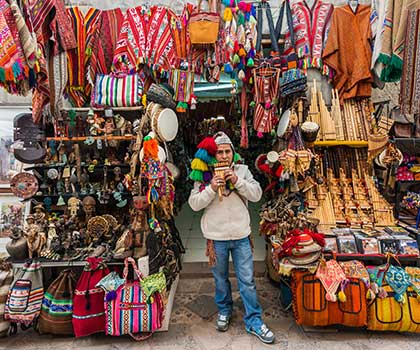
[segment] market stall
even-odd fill
[[[0,266],[8,292],[0,302],[5,304],[5,313],[0,315],[0,332],[9,328],[9,324],[36,325],[39,332],[83,336],[99,332],[117,336],[128,334],[139,340],[164,327],[170,316],[170,297],[174,295],[184,249],[174,219],[190,191],[191,181],[211,170],[194,147],[199,140],[222,129],[241,147],[237,150],[265,185],[265,202],[261,208],[260,232],[266,239],[269,276],[281,283],[283,302],[292,306],[297,323],[314,326],[343,325],[373,329],[417,332],[419,253],[417,238],[420,201],[415,190],[401,195],[403,181],[416,181],[416,147],[402,148],[401,136],[415,140],[418,108],[416,75],[419,4],[414,1],[333,2],[317,0],[309,2],[287,0],[275,5],[269,2],[211,1],[205,4],[186,4],[177,13],[169,6],[139,4],[126,10],[119,8],[103,10],[94,7],[64,6],[63,0],[36,3],[0,0],[2,21],[0,86],[10,93],[24,95],[32,91],[32,112],[15,116],[14,156],[26,167],[11,179],[11,191],[23,201],[32,202],[25,224],[11,228],[8,250],[11,258]],[[401,112],[372,100],[372,88],[401,80]],[[402,227],[398,216],[400,206],[417,218],[417,225],[409,221]],[[131,264],[139,281],[129,285],[128,274]],[[379,313],[383,306],[401,312],[395,321],[395,312]],[[11,281],[10,263],[21,268]],[[47,275],[47,267],[65,269]],[[393,18],[393,31],[384,18]],[[86,320],[94,321],[86,332]],[[51,327],[60,320],[62,327]]]

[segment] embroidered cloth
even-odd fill
[[[346,276],[343,270],[336,260],[329,260],[324,264],[320,263],[317,271],[316,276],[320,281],[324,288],[326,292],[326,299],[332,302],[336,302],[337,300],[336,292],[341,283],[346,280]]]
[[[410,276],[402,267],[390,265],[385,275],[385,280],[393,290],[395,294],[394,296],[395,300],[401,303],[405,303],[404,295],[407,289],[411,284],[411,280]]]

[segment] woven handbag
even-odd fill
[[[128,335],[132,336],[136,340],[142,340],[151,336],[153,332],[161,327],[163,318],[163,301],[160,292],[154,291],[151,287],[145,288],[142,286],[143,282],[143,278],[133,258],[130,257],[125,259],[125,266],[123,275],[125,282],[119,286],[112,297],[108,294],[105,301],[106,319],[106,334],[115,336]],[[132,266],[139,280],[129,282],[127,278],[130,263]],[[156,277],[152,275],[147,278],[152,279]]]
[[[1,259],[0,260],[0,337],[6,336],[9,329],[10,323],[4,319],[4,314],[5,306],[10,286],[13,281],[13,269],[11,264]]]
[[[4,319],[12,322],[30,325],[39,316],[41,308],[42,300],[44,295],[44,291],[42,279],[42,270],[41,265],[38,261],[34,260],[26,262],[22,268],[16,273],[8,294],[5,310]]]
[[[104,292],[100,287],[96,287],[96,284],[104,277],[109,274],[109,270],[105,264],[103,263],[101,258],[95,258],[91,257],[87,259],[87,263],[77,283],[73,299],[73,314],[72,319],[74,332],[76,337],[88,336],[89,335],[105,331],[105,325]]]
[[[42,302],[42,306],[38,326],[39,333],[48,333],[60,335],[73,335],[72,317],[73,307],[73,296],[76,283],[74,274],[70,268],[62,271],[58,277],[53,281],[46,291]]]
[[[106,75],[102,74],[98,74],[96,77],[96,82],[92,94],[92,99],[91,104],[95,107],[129,107],[141,105],[141,99],[143,92],[143,85],[138,74],[117,75],[117,74]]]
[[[197,7],[197,12],[193,13],[190,18],[188,24],[188,28],[190,40],[191,44],[215,44],[217,40],[219,32],[220,20],[220,15],[216,11],[216,4],[211,0],[209,0],[209,8],[215,12],[201,12],[201,0],[199,0]]]

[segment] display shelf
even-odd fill
[[[380,264],[387,262],[388,256],[383,254],[354,254],[324,253],[324,257],[327,259],[334,259],[338,261],[345,261],[356,260],[374,262]],[[417,255],[395,255],[402,264],[407,263],[415,263],[419,268],[420,264],[420,257]],[[391,258],[391,262],[395,260],[394,258]]]
[[[127,135],[125,136],[93,136],[73,137],[47,137],[46,140],[49,141],[69,141],[73,142],[78,141],[84,141],[88,138],[91,138],[95,140],[101,139],[99,140],[106,140],[104,139],[111,141],[115,140],[116,141],[128,141],[135,140],[137,136],[131,135]]]
[[[344,146],[359,148],[368,147],[368,141],[344,141],[332,140],[330,141],[315,141],[314,144],[315,147],[325,147]]]

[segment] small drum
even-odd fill
[[[316,141],[320,127],[317,123],[309,121],[306,121],[301,125],[302,137],[305,142],[312,143]]]
[[[158,136],[161,141],[165,142],[169,142],[175,139],[178,131],[178,119],[176,114],[173,110],[168,108],[164,108],[159,105],[155,105],[152,109],[152,120],[151,118],[152,129]]]
[[[277,136],[281,138],[281,137],[285,136],[286,132],[290,127],[290,120],[291,110],[289,109],[285,111],[284,111],[280,119],[277,129]]]

